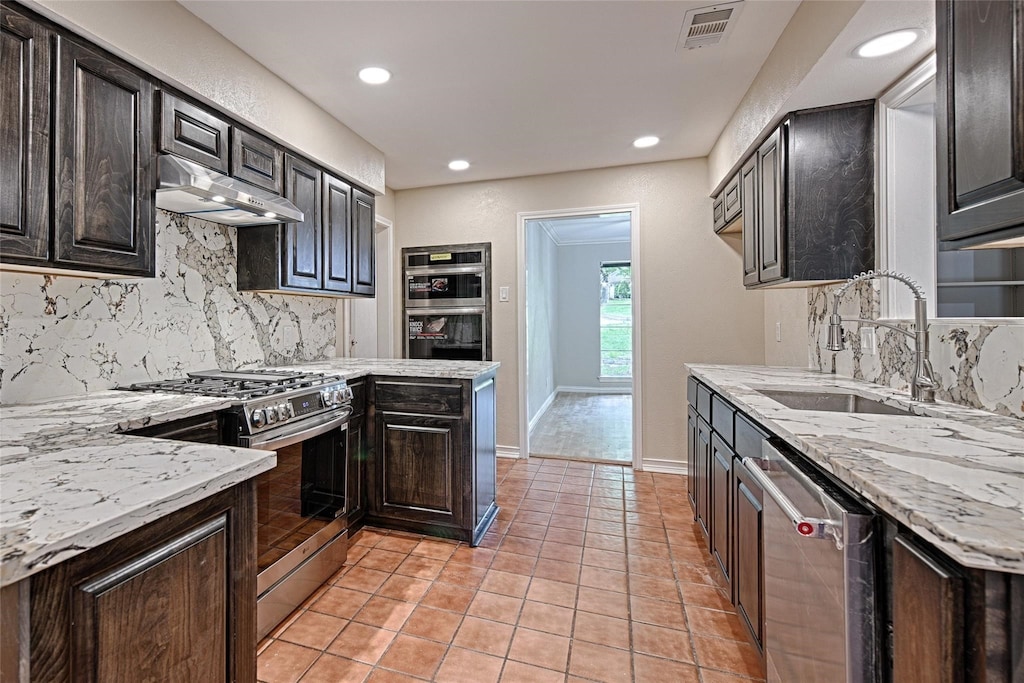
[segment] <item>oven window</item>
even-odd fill
[[[270,566],[317,533],[346,510],[345,491],[346,474],[345,461],[345,436],[343,431],[336,431],[277,451],[277,467],[257,477],[257,555],[258,573]]]
[[[484,340],[484,320],[483,313],[469,313],[465,314],[408,314],[408,340],[409,358],[460,360],[483,360]]]

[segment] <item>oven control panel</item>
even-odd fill
[[[352,390],[342,381],[318,387],[312,387],[296,391],[247,402],[244,408],[247,425],[251,434],[276,427],[287,422],[297,421],[305,417],[330,412],[351,403],[353,395]]]

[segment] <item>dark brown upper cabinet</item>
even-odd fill
[[[153,198],[156,182],[154,127],[154,84],[146,76],[99,49],[88,46],[44,20],[5,4],[2,9],[2,40],[0,118],[0,260],[12,264],[63,268],[95,273],[153,276],[155,268],[155,232]]]
[[[735,173],[726,186],[723,192],[723,211],[725,224],[730,223],[741,214],[742,210],[740,179],[739,173]]]
[[[373,195],[354,187],[352,198],[352,232],[353,240],[351,249],[353,262],[353,282],[352,293],[361,295],[373,296],[375,292],[375,201]]]
[[[936,104],[938,237],[947,249],[1024,236],[1024,50],[1024,3],[1001,0],[958,2],[939,0],[936,5],[937,100]]]
[[[232,131],[231,156],[231,175],[237,178],[277,194],[281,193],[284,174],[283,162],[284,154],[280,147],[264,139],[236,126]]]
[[[152,276],[155,268],[155,232],[153,198],[156,185],[156,172],[153,121],[154,88],[152,82],[118,62],[70,39],[58,36],[56,80],[54,91],[54,224],[53,259],[57,265],[79,269]]]
[[[3,4],[0,8],[0,151],[0,250],[7,261],[11,256],[22,262],[45,265],[49,257],[50,206],[49,202],[50,156],[50,50],[53,34],[45,27]]]
[[[724,195],[720,195],[713,198],[713,225],[715,232],[721,232],[726,223],[724,209]]]
[[[323,188],[324,266],[325,277],[324,288],[332,291],[348,293],[352,292],[352,258],[351,205],[352,189],[349,185],[334,177],[324,174]]]
[[[743,205],[743,239],[744,285],[754,287],[787,283],[842,280],[874,267],[874,101],[868,101],[792,112],[773,130],[741,167],[739,184]]]
[[[161,92],[161,113],[160,144],[163,151],[175,154],[225,174],[228,173],[230,123],[225,120],[199,107],[166,92]]]
[[[302,159],[289,155],[285,159],[285,197],[290,200],[303,212],[304,218],[302,222],[281,225],[284,236],[283,267],[282,286],[311,289],[320,289],[322,285],[321,171]]]
[[[305,220],[300,223],[239,228],[238,233],[238,286],[239,290],[284,291],[300,290],[311,294],[372,296],[374,292],[374,197],[323,171],[302,158],[285,155],[285,194],[304,214]]]

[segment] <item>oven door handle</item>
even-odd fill
[[[255,436],[240,438],[239,445],[246,448],[262,450],[276,450],[321,435],[345,425],[352,412],[352,407],[346,407],[340,412],[332,413],[312,426],[296,431],[278,429]]]
[[[792,524],[795,532],[799,535],[806,538],[827,539],[834,538],[839,526],[835,520],[805,516],[795,505],[778,487],[757,464],[758,460],[748,457],[743,457],[742,464],[747,471],[770,497],[775,501]]]

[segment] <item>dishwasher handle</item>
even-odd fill
[[[836,539],[841,538],[841,523],[834,520],[807,516],[801,513],[795,505],[764,472],[753,458],[745,456],[742,460],[743,466],[762,488],[779,506],[791,522],[797,534],[803,537],[821,539]]]

